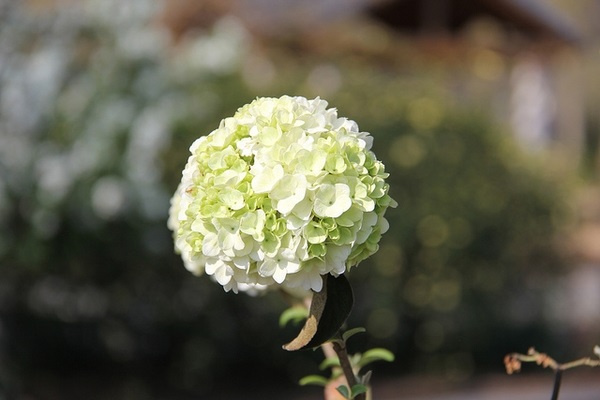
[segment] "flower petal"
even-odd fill
[[[279,163],[273,167],[266,167],[258,171],[252,180],[251,185],[255,193],[265,193],[270,192],[273,188],[279,181],[284,175],[283,167]]]
[[[350,208],[352,204],[352,201],[350,197],[350,189],[346,184],[336,183],[335,185],[325,184],[321,185],[317,191],[315,196],[315,200],[313,209],[315,214],[320,217],[326,217],[337,218]]]

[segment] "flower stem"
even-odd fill
[[[332,342],[333,348],[337,355],[340,362],[341,367],[347,382],[350,390],[358,383],[358,381],[352,367],[346,348],[345,342],[342,340],[333,340]],[[354,399],[358,400],[366,400],[366,394],[365,393],[359,395]]]

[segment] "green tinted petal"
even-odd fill
[[[233,210],[238,210],[244,207],[245,202],[244,201],[244,197],[242,193],[237,190],[233,189],[225,189],[219,196],[221,201],[228,207]]]
[[[314,258],[319,258],[324,256],[327,252],[327,247],[322,243],[317,243],[315,244],[309,244],[308,249],[308,253],[309,257]]]
[[[264,238],[261,244],[264,251],[267,255],[271,255],[276,253],[280,246],[281,242],[279,238],[269,231],[264,231]]]
[[[341,155],[337,154],[329,154],[327,157],[325,168],[327,171],[333,174],[339,174],[343,173],[346,169],[346,164],[344,159]]]
[[[312,244],[320,243],[324,242],[327,238],[327,230],[320,224],[316,222],[312,221],[305,228],[305,236],[308,242]]]

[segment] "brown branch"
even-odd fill
[[[352,367],[346,348],[344,341],[340,340],[332,340],[333,348],[337,355],[340,362],[341,367],[345,377],[348,384],[348,389],[351,390],[358,382],[358,381]],[[356,400],[363,400],[366,398],[364,393],[356,397]]]
[[[565,363],[559,363],[545,353],[539,353],[533,347],[529,349],[527,354],[515,353],[511,353],[505,356],[504,361],[505,367],[508,374],[520,372],[522,363],[525,362],[533,362],[545,368],[549,368],[555,371],[562,371],[573,368],[583,366],[596,367],[600,367],[600,358],[596,359],[590,357],[586,357]]]

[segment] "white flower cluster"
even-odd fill
[[[239,109],[233,117],[222,120],[218,129],[196,140],[190,148],[191,155],[183,172],[182,180],[172,200],[168,225],[174,233],[176,250],[181,253],[186,268],[196,274],[208,273],[227,290],[256,292],[271,286],[280,287],[290,291],[322,289],[322,275],[330,273],[337,276],[378,250],[379,239],[389,226],[383,215],[388,206],[395,206],[395,202],[389,197],[384,166],[371,151],[372,138],[367,132],[359,132],[357,124],[349,119],[338,117],[336,109],[328,108],[325,100],[284,96],[280,98],[260,98]]]

